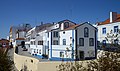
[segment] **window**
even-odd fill
[[[58,45],[58,40],[53,40],[53,45]]]
[[[49,31],[47,35],[49,38]]]
[[[69,22],[65,22],[64,24],[64,28],[68,28],[69,26]]]
[[[32,45],[35,45],[35,41],[33,41],[34,44]]]
[[[84,38],[79,38],[79,46],[84,46]]]
[[[118,33],[118,26],[114,26],[114,33]]]
[[[63,39],[63,45],[66,45],[66,39]]]
[[[60,57],[64,57],[64,52],[60,52]]]
[[[72,39],[72,37],[69,38]]]
[[[89,38],[89,46],[94,46],[94,38]]]
[[[39,54],[41,54],[41,50],[39,50]]]
[[[43,45],[43,41],[38,41],[38,45]]]
[[[102,28],[102,33],[105,34],[106,34],[106,28]]]
[[[118,44],[118,39],[116,39],[115,41],[114,39],[114,44]]]
[[[86,26],[84,29],[84,37],[89,37],[89,30]]]
[[[56,31],[53,32],[53,37],[58,37],[58,32]]]
[[[103,45],[106,45],[106,40],[103,40]]]
[[[65,31],[62,33],[65,34]]]
[[[33,45],[33,41],[31,41],[31,45]]]

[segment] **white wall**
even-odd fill
[[[72,58],[71,57],[72,50],[71,52],[72,49],[73,48],[67,45],[52,45],[52,57],[56,57],[60,58],[60,52],[63,52],[64,54],[64,58]],[[66,56],[65,52],[67,51],[66,48],[70,48],[68,49],[71,51],[67,52],[68,57]]]
[[[115,22],[117,23],[113,23],[104,25],[99,25],[97,26],[98,30],[98,41],[103,42],[101,41],[105,40],[105,38],[107,35],[108,32],[109,34],[112,29],[114,34],[114,26],[118,26],[119,30],[120,28],[120,22]],[[102,28],[105,28],[106,26],[106,34],[102,34]],[[106,42],[108,43],[107,40]]]
[[[66,39],[66,45],[68,45],[72,44],[72,30],[67,30],[67,31],[62,31],[58,32],[60,33],[60,45],[63,45],[63,39]],[[66,33],[64,34],[63,32],[64,32]],[[71,40],[70,38],[71,36]]]

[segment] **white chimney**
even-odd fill
[[[61,26],[61,30],[64,30],[64,23],[62,23]]]
[[[117,18],[117,12],[110,12],[110,23],[114,22]]]

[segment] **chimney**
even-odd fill
[[[43,22],[41,22],[41,25],[43,25]]]
[[[64,23],[61,23],[61,30],[64,30]]]
[[[117,18],[117,12],[110,12],[110,23],[115,22],[115,21]]]

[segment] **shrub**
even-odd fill
[[[57,71],[120,71],[120,61],[119,57],[120,59],[120,54],[119,53],[107,52],[103,52],[102,54],[98,59],[94,60],[84,61],[78,62],[78,61],[74,63],[72,62],[61,63],[61,64],[57,66]]]
[[[11,71],[13,68],[13,62],[10,57],[11,56],[8,56],[7,52],[8,54],[8,49],[4,49],[0,48],[0,71]]]

